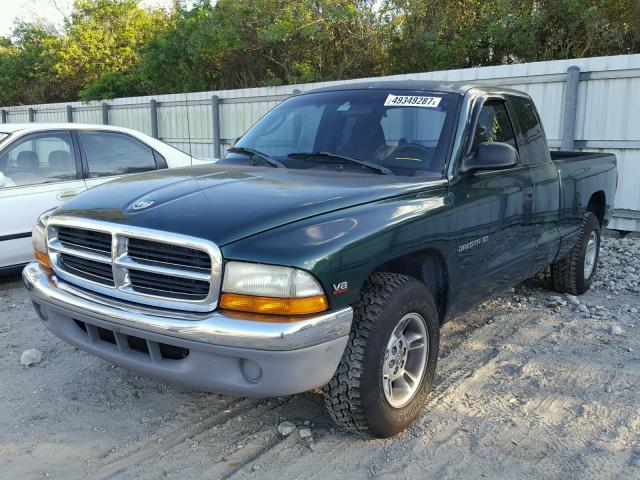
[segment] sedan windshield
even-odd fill
[[[234,146],[220,163],[294,168],[336,170],[371,174],[422,175],[443,174],[452,132],[457,95],[419,91],[369,89],[321,92],[301,95],[286,100],[258,121]]]

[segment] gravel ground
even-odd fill
[[[640,479],[640,238],[604,238],[600,267],[592,290],[579,298],[554,293],[542,274],[444,326],[437,376],[427,408],[414,426],[391,440],[367,440],[335,430],[324,412],[321,397],[310,393],[284,398],[251,400],[199,393],[138,376],[84,353],[56,339],[38,322],[17,275],[0,280],[0,477],[5,478],[379,478],[485,478]],[[22,353],[37,348],[39,355]]]

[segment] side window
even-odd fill
[[[527,146],[527,153],[524,157],[526,164],[541,164],[547,162],[547,147],[544,134],[538,114],[532,102],[526,98],[520,97],[510,97],[511,104],[515,113],[521,128],[523,136],[523,146]]]
[[[4,176],[4,183],[3,188],[18,186],[35,185],[77,179],[77,172],[71,134],[67,132],[48,132],[44,133],[29,135],[11,144],[0,156],[0,171]]]
[[[90,178],[129,174],[148,171],[156,169],[156,163],[152,149],[135,139],[125,134],[109,132],[78,132],[86,158]]]
[[[473,150],[477,149],[478,145],[483,142],[503,142],[517,148],[514,130],[507,111],[505,102],[497,100],[491,100],[484,104],[480,112],[475,132],[473,146]]]

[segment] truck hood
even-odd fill
[[[128,176],[101,185],[76,196],[58,209],[55,215],[64,215],[105,221],[178,233],[208,240],[222,246],[240,239],[295,221],[336,210],[442,185],[444,181],[435,176],[408,177],[326,171],[207,165],[165,170]]]

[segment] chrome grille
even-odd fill
[[[60,253],[59,262],[63,268],[80,277],[88,280],[97,282],[105,285],[114,286],[114,278],[111,264],[103,263],[85,259],[80,257],[76,257],[65,253]]]
[[[60,278],[87,289],[118,298],[148,305],[192,311],[210,311],[217,307],[221,278],[221,252],[215,244],[190,237],[166,232],[112,224],[91,220],[82,220],[66,217],[52,217],[47,228],[47,244],[54,271]]]
[[[206,298],[209,290],[209,282],[187,278],[179,278],[169,275],[159,274],[132,269],[130,269],[129,274],[131,285],[138,291],[155,295],[165,295],[177,298],[194,299],[194,300]]]
[[[130,238],[128,244],[128,253],[130,257],[134,259],[150,261],[192,268],[196,268],[209,270],[211,267],[211,260],[206,252],[194,249],[134,238]]]
[[[62,244],[71,248],[78,248],[105,253],[109,255],[111,250],[111,235],[107,233],[93,231],[89,231],[75,228],[65,227],[60,227],[58,231],[58,239]]]

